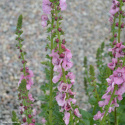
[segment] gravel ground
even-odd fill
[[[19,104],[17,100],[17,84],[19,80],[21,63],[19,61],[18,57],[19,53],[16,49],[15,45],[17,44],[14,33],[16,28],[17,19],[20,14],[23,14],[24,18],[23,28],[24,34],[23,32],[23,37],[25,40],[24,44],[24,48],[27,52],[27,59],[28,61],[27,66],[33,71],[35,75],[34,80],[34,85],[31,90],[33,95],[36,100],[35,102],[39,110],[40,105],[40,101],[38,101],[37,96],[41,94],[40,88],[41,84],[45,81],[44,66],[39,63],[44,60],[47,53],[45,50],[46,42],[46,36],[47,38],[46,30],[42,28],[41,24],[42,6],[42,0],[0,0],[0,22],[1,20],[0,27],[0,115],[0,119],[2,122],[7,119],[10,120],[11,116],[11,112],[13,109],[17,112]],[[73,66],[72,70],[76,76],[76,81],[74,91],[77,92],[77,101],[80,108],[87,109],[87,105],[83,103],[87,98],[85,95],[83,83],[83,59],[85,55],[88,57],[89,63],[94,64],[96,50],[102,42],[106,40],[109,36],[109,24],[108,20],[109,16],[108,10],[109,12],[111,2],[108,0],[103,1],[99,0],[88,0],[90,1],[82,0],[72,0],[67,2],[68,6],[67,10],[61,14],[64,16],[63,27],[66,33],[65,36],[67,43],[67,47],[72,50],[74,67]]]

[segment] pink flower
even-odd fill
[[[54,82],[52,83],[57,83],[60,79],[62,75],[62,73],[59,73],[59,75],[53,77],[52,81]]]
[[[20,124],[23,125],[28,125],[27,121],[26,123]]]
[[[102,118],[104,114],[105,113],[101,113],[99,110],[96,115],[95,114],[93,119],[95,120],[102,119]]]
[[[114,17],[110,16],[109,20],[112,25],[113,23],[113,18]]]
[[[48,16],[46,15],[42,15],[41,19],[42,17],[42,21],[47,21],[48,20]]]
[[[70,90],[69,88],[68,93],[71,95],[76,95],[76,92],[72,92],[71,88]]]
[[[42,123],[45,124],[46,122],[45,118],[42,118]]]
[[[59,87],[58,85],[58,90],[61,92],[67,92],[68,90],[68,84],[64,83],[60,83]]]
[[[46,27],[47,25],[47,21],[42,21],[41,23],[43,27]]]
[[[51,2],[48,0],[43,0],[42,9],[45,14],[51,14],[51,10],[52,10],[51,6]]]
[[[69,98],[69,102],[73,102],[71,103],[74,104],[76,103],[76,99]]]
[[[30,123],[29,125],[36,125],[34,123]]]
[[[114,0],[111,6],[110,13],[111,14],[113,15],[119,11],[119,7],[117,7],[117,5],[119,2],[115,0]]]
[[[28,91],[29,90],[30,90],[32,84],[33,86],[33,82],[31,78],[34,76],[33,72],[31,70],[27,70],[27,74],[28,73],[26,76],[22,75],[20,77],[20,81],[19,79],[18,85],[19,87],[19,85],[23,79],[25,79],[27,83],[26,87]]]
[[[118,83],[118,85],[123,83],[125,79],[125,74],[124,76],[125,71],[123,67],[121,70],[118,66],[118,69],[114,71],[113,70],[114,81],[117,85]]]
[[[37,112],[36,109],[33,109],[33,116],[36,116]]]
[[[19,111],[24,111],[24,106],[19,106]]]
[[[116,58],[112,58],[112,63],[109,63],[108,66],[111,70],[114,70],[115,66],[116,66],[117,60]]]
[[[76,83],[75,82],[75,76],[72,72],[68,72],[68,75],[67,73],[66,78],[69,78],[72,84]]]
[[[31,96],[33,95],[29,93],[28,96],[31,101],[34,102],[35,99]]]
[[[52,54],[51,54],[48,56],[53,57],[52,60],[53,66],[54,64],[54,69],[52,70],[59,72],[63,71],[62,70],[61,65],[62,59],[59,58],[59,56],[58,52],[53,52],[56,50],[52,50]]]
[[[70,61],[72,57],[71,51],[68,49],[66,49],[65,54],[65,56],[63,60],[62,66],[65,70],[66,71],[72,67],[73,65],[74,64]]]
[[[70,114],[69,112],[65,112],[64,115],[63,121],[64,120],[66,125],[68,125],[69,124]]]
[[[64,93],[58,93],[56,97],[56,100],[59,106],[64,106],[65,102],[66,94]]]
[[[67,10],[66,9],[67,7],[66,0],[60,0],[60,5],[61,11]]]
[[[114,109],[113,107],[109,107],[109,108],[108,112],[110,113],[115,110]]]
[[[41,22],[43,27],[46,27],[47,25],[48,16],[46,15],[42,15],[42,22]]]
[[[64,111],[69,111],[71,109],[71,105],[69,100],[68,99],[65,103],[64,109],[66,110]]]
[[[81,117],[82,116],[79,112],[78,108],[77,107],[74,111],[74,113],[77,117]]]

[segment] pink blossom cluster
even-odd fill
[[[76,103],[76,99],[71,98],[76,94],[76,93],[72,91],[72,85],[74,84],[75,80],[75,76],[72,72],[68,72],[66,76],[65,75],[66,79],[66,82],[62,81],[64,80],[63,77],[64,73],[63,75],[63,69],[64,71],[68,71],[68,69],[70,69],[73,65],[72,61],[71,63],[72,54],[70,50],[66,48],[63,44],[61,44],[61,48],[63,51],[60,55],[59,52],[57,49],[57,48],[52,50],[52,54],[48,55],[51,57],[52,57],[52,62],[54,66],[53,70],[58,74],[54,76],[52,80],[54,84],[55,83],[59,82],[58,89],[59,92],[57,92],[57,96],[55,97],[57,102],[60,107],[61,105],[61,109],[60,112],[64,112],[64,116],[63,120],[64,120],[66,125],[70,124],[69,123],[70,115],[69,111],[72,110],[75,116],[76,115],[77,117],[81,117],[81,113],[80,115],[78,108],[73,109],[71,105],[71,104],[75,104]]]
[[[113,0],[112,3],[110,10],[110,13],[111,15],[109,20],[111,24],[113,23],[113,19],[115,14],[118,12],[119,12],[119,8],[120,4],[119,1],[115,0]]]
[[[43,0],[42,7],[42,9],[44,13],[42,16],[42,26],[45,27],[47,26],[48,16],[50,13],[51,15],[51,11],[54,7],[54,3],[50,2],[50,0]],[[66,0],[59,0],[59,6],[57,6],[58,9],[62,9],[60,10],[62,11],[66,10],[67,7]]]
[[[115,110],[114,109],[115,107],[119,107],[119,104],[117,102],[118,100],[122,100],[123,99],[122,96],[125,92],[125,66],[123,67],[122,68],[123,64],[122,63],[123,61],[119,59],[123,57],[124,57],[125,53],[123,50],[125,49],[125,47],[122,43],[123,42],[117,43],[116,43],[114,48],[108,50],[111,51],[114,57],[113,59],[112,57],[112,62],[110,63],[108,63],[108,67],[112,70],[113,70],[113,74],[109,76],[110,77],[106,79],[108,83],[108,87],[106,92],[102,97],[103,101],[99,101],[98,103],[100,108],[101,106],[104,111],[106,105],[108,105],[112,94],[116,85],[117,85],[117,90],[115,92],[115,99],[114,97],[108,110],[109,114],[110,113]],[[105,112],[101,113],[99,110],[98,113],[94,116],[94,120],[102,119]],[[121,67],[118,67],[119,66]]]
[[[27,91],[27,90],[31,90],[30,89],[33,84],[33,82],[32,78],[34,75],[32,71],[28,69],[30,68],[26,67],[25,69],[25,73],[27,74],[24,75],[23,73],[20,77],[20,79],[18,83],[18,87],[20,85],[22,80],[25,79],[27,84],[26,86],[26,90],[21,90],[20,88],[19,91],[20,93],[18,94],[19,98],[19,100],[24,100],[21,102],[24,102],[25,100],[26,104],[24,106],[23,103],[20,103],[20,105],[19,110],[21,115],[24,114],[26,115],[25,112],[27,112],[27,110],[29,113],[28,115],[29,116],[25,117],[22,118],[24,119],[22,119],[24,123],[20,125],[35,125],[35,118],[34,120],[33,116],[36,116],[36,111],[35,107],[34,109],[31,108],[33,108],[34,97],[33,99],[31,92],[30,94],[29,92],[27,97],[25,94]],[[27,120],[27,117],[31,120],[32,123],[28,124]],[[25,68],[21,68],[21,71],[23,71],[24,69]],[[32,115],[31,112],[29,112],[30,111],[29,110],[33,110],[32,111]]]
[[[35,125],[35,119],[32,117],[36,116],[36,109],[34,109],[36,108],[32,109],[33,107],[34,97],[33,99],[32,94],[29,93],[27,97],[24,93],[26,93],[26,90],[20,90],[19,88],[20,94],[18,94],[19,98],[20,101],[22,98],[23,102],[22,100],[23,103],[25,100],[26,103],[25,104],[21,103],[20,102],[19,111],[21,115],[23,114],[27,115],[24,113],[28,112],[27,116],[28,115],[27,117],[23,117],[23,119],[22,119],[24,123],[20,125]],[[28,124],[27,119],[28,117],[31,121],[32,122]]]
[[[109,76],[110,77],[106,79],[108,83],[109,86],[108,87],[106,93],[102,96],[102,100],[103,99],[105,100],[101,101],[98,102],[100,108],[101,106],[103,109],[104,110],[105,106],[109,104],[109,101],[111,97],[112,92],[113,93],[115,85],[119,86],[118,87],[118,88],[115,92],[116,97],[112,100],[111,104],[108,111],[110,113],[115,110],[114,109],[115,107],[119,107],[119,103],[118,105],[117,100],[122,100],[122,96],[125,92],[125,67],[121,68],[119,67],[115,70],[113,69],[115,69],[118,64],[119,64],[118,60],[120,57],[124,57],[124,53],[125,54],[122,50],[125,48],[124,44],[123,46],[122,43],[117,43],[115,47],[111,49],[108,49],[111,51],[112,49],[112,53],[114,56],[114,58],[113,58],[111,63],[108,64],[108,67],[112,70],[114,70],[113,72],[113,74]],[[102,114],[99,110],[98,113],[94,116],[94,120],[102,119],[104,114],[104,112]],[[120,61],[120,65],[122,66],[122,64]]]
[[[31,69],[30,71],[28,67],[25,68],[26,74],[26,75],[25,77],[23,73],[20,77],[20,79],[18,83],[18,87],[19,85],[23,79],[25,79],[27,83],[27,84],[26,86],[27,90],[31,90],[30,89],[33,84],[33,82],[32,78],[34,75]],[[23,71],[23,68],[20,70]]]
[[[112,3],[110,10],[110,14],[114,15],[113,16],[119,11],[119,7],[120,5],[119,1],[115,0],[113,0]]]
[[[114,96],[109,107],[108,112],[108,113],[112,113],[110,112],[114,111],[115,107],[119,107],[118,100],[122,100],[123,99],[122,96],[125,92],[125,66],[123,66],[123,62],[122,58],[124,57],[125,53],[124,51],[125,47],[122,43],[123,42],[117,43],[115,39],[113,42],[114,47],[109,49],[110,52],[112,52],[113,58],[112,57],[112,62],[107,65],[112,71],[113,69],[113,74],[109,76],[110,77],[106,79],[108,83],[107,91],[106,92],[102,97],[103,101],[99,101],[98,103],[100,108],[101,107],[104,112],[102,114],[99,110],[97,113],[94,117],[93,119],[95,120],[102,119],[105,113],[105,109],[106,105],[108,105],[111,98],[111,96],[113,93],[114,92]],[[123,14],[123,11],[119,11],[120,5],[119,1],[115,0],[113,0],[112,5],[110,11],[111,16],[110,19],[111,24],[113,23],[113,19],[116,13],[118,14],[116,15]],[[120,26],[120,28],[124,28],[124,24],[123,22]],[[115,26],[118,27],[119,25],[118,21]],[[117,34],[116,34],[112,37],[116,38],[117,36]],[[115,93],[114,91],[115,87],[117,87],[115,91]]]

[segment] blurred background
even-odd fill
[[[23,22],[23,27],[24,49],[27,53],[26,58],[28,62],[27,65],[34,73],[35,77],[34,78],[34,84],[32,87],[31,92],[35,100],[35,104],[39,111],[41,102],[37,98],[41,93],[40,86],[45,82],[44,66],[40,62],[45,60],[45,57],[48,52],[45,51],[45,47],[47,43],[46,36],[47,38],[46,28],[41,27],[41,15],[43,14],[42,9],[42,0],[0,0],[0,121],[11,120],[11,111],[14,110],[18,112],[19,103],[17,96],[18,92],[17,90],[18,86],[18,82],[21,74],[19,69],[23,66],[18,58],[19,52],[15,46],[18,42],[15,39],[16,36],[15,33],[18,17],[21,13],[24,17]],[[72,51],[73,56],[72,60],[74,64],[74,66],[71,71],[76,75],[76,80],[74,88],[74,91],[77,92],[76,99],[77,99],[77,103],[83,110],[88,108],[87,104],[82,103],[88,99],[85,95],[83,81],[83,74],[84,70],[83,65],[83,60],[84,56],[88,57],[89,64],[95,65],[95,58],[97,49],[103,41],[108,41],[110,31],[109,16],[109,12],[111,4],[111,1],[107,0],[71,0],[67,1],[68,6],[66,11],[62,12],[62,15],[64,18],[62,25],[63,29],[66,33],[64,37],[67,42],[66,46]]]

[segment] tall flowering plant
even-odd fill
[[[108,67],[112,70],[113,74],[109,76],[110,77],[106,79],[108,83],[107,90],[103,96],[102,97],[103,101],[99,101],[98,103],[102,110],[101,113],[99,110],[97,113],[94,117],[93,119],[96,120],[100,120],[100,124],[102,125],[105,124],[106,116],[107,118],[108,113],[114,112],[115,116],[115,125],[117,125],[117,107],[119,107],[119,106],[118,102],[122,100],[124,98],[122,97],[125,92],[124,85],[125,87],[125,70],[124,59],[125,51],[124,53],[125,47],[123,44],[123,43],[120,38],[122,29],[124,28],[124,24],[122,18],[124,18],[124,11],[122,10],[122,6],[123,6],[125,1],[123,0],[113,0],[112,3],[110,11],[111,16],[110,17],[111,26],[111,30],[113,34],[112,43],[112,47],[114,47],[108,50],[112,52],[112,62],[110,63],[108,63]],[[119,20],[118,21],[118,22],[115,21]]]
[[[18,118],[17,118],[16,114],[13,110],[12,115],[13,113],[12,120],[14,122],[18,122],[15,124],[24,125],[35,125],[35,121],[34,117],[36,114],[36,110],[33,105],[34,99],[32,96],[31,92],[30,94],[29,91],[30,89],[33,84],[33,82],[32,78],[34,75],[32,71],[27,67],[26,66],[27,61],[25,59],[26,52],[22,50],[23,45],[22,43],[23,39],[21,38],[21,34],[24,32],[21,30],[22,26],[22,15],[20,15],[18,19],[17,27],[16,31],[16,35],[17,35],[16,39],[19,43],[16,46],[20,53],[19,58],[21,61],[23,65],[23,68],[21,68],[22,76],[21,74],[20,79],[18,83],[18,92],[19,90],[18,98],[19,102],[20,100],[19,113],[24,116],[23,117],[21,121],[20,122]]]
[[[42,15],[42,25],[43,27],[50,26],[47,30],[50,34],[47,38],[51,41],[51,45],[50,46],[51,50],[51,54],[49,54],[49,57],[51,57],[51,67],[50,84],[49,103],[49,124],[53,124],[52,121],[52,111],[53,113],[52,107],[53,103],[52,105],[53,89],[53,84],[57,84],[58,83],[56,91],[57,91],[55,98],[57,102],[58,106],[60,106],[60,112],[64,113],[64,115],[63,119],[66,125],[71,124],[73,125],[77,123],[80,119],[81,115],[79,112],[78,107],[74,105],[76,103],[76,99],[74,99],[75,93],[74,91],[73,93],[73,85],[75,82],[75,75],[71,72],[69,70],[73,65],[72,61],[71,63],[72,54],[70,50],[65,46],[66,40],[61,38],[64,33],[64,32],[61,27],[61,20],[63,19],[60,13],[62,11],[66,10],[67,4],[66,5],[66,0],[43,0],[42,8],[44,13],[46,14]]]

